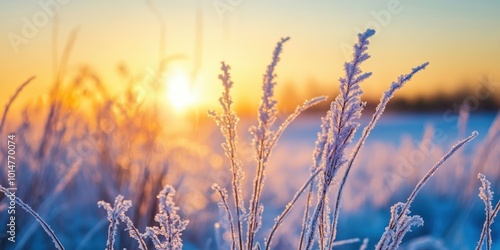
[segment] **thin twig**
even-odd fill
[[[66,71],[67,65],[74,45],[76,41],[77,36],[80,29],[80,26],[76,26],[76,27],[72,29],[65,47],[63,51],[62,57],[60,63],[57,65],[59,66],[57,74],[55,81],[55,85],[53,89],[52,90],[52,94],[56,93],[62,81],[62,79]]]

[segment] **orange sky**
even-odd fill
[[[232,65],[235,84],[236,102],[251,103],[258,100],[262,76],[275,44],[281,36],[291,36],[291,41],[286,44],[278,71],[279,89],[294,88],[305,94],[312,86],[307,84],[313,80],[326,90],[335,89],[342,74],[342,64],[348,58],[344,50],[352,46],[357,32],[367,27],[376,28],[378,33],[373,39],[369,50],[372,57],[362,68],[375,74],[363,86],[368,96],[376,98],[396,77],[422,62],[429,61],[431,66],[400,92],[400,96],[411,97],[458,89],[463,82],[476,83],[483,75],[500,80],[500,28],[500,2],[407,0],[364,1],[242,0],[186,0],[180,1],[168,0],[164,1],[152,1],[163,16],[166,29],[165,55],[183,54],[185,59],[175,62],[166,74],[189,74],[196,65],[196,55],[200,56],[200,69],[196,82],[192,83],[200,94],[198,102],[211,107],[216,101],[221,90],[217,77],[221,59]],[[125,85],[117,72],[117,64],[124,63],[134,75],[142,75],[157,64],[159,56],[160,24],[147,6],[146,1],[132,0],[117,1],[43,0],[39,1],[0,1],[0,72],[1,80],[0,103],[5,103],[18,84],[34,74],[37,78],[22,95],[21,102],[26,103],[41,95],[48,93],[53,71],[52,48],[53,23],[52,8],[57,8],[59,23],[57,46],[59,56],[71,30],[79,25],[80,29],[68,66],[70,74],[85,64],[97,71],[111,90],[117,90]],[[27,38],[25,20],[33,24],[37,30]],[[195,53],[197,26],[200,32],[200,53]],[[25,39],[16,46],[14,37]],[[39,3],[49,3],[48,8]]]

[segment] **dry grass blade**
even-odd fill
[[[261,202],[261,196],[264,183],[264,178],[270,154],[272,150],[271,138],[273,137],[274,131],[272,131],[272,126],[276,120],[277,116],[277,101],[274,95],[276,83],[276,75],[275,70],[280,58],[284,43],[291,39],[288,37],[281,39],[277,44],[274,50],[271,63],[267,67],[266,73],[264,76],[262,87],[263,93],[260,105],[258,111],[258,125],[250,129],[253,136],[253,143],[257,157],[257,168],[255,178],[253,182],[252,193],[250,201],[249,212],[247,235],[247,249],[254,249],[255,236],[260,226],[262,219],[260,215],[263,210]]]
[[[38,152],[38,158],[42,159],[45,155],[47,146],[52,136],[52,131],[51,126],[53,125],[53,121],[57,119],[59,114],[60,104],[56,101],[57,97],[57,93],[59,93],[68,62],[74,45],[80,28],[77,25],[71,32],[62,54],[61,62],[58,65],[57,74],[52,88],[50,93],[51,101],[50,109],[45,123],[44,130],[45,131],[40,142]]]
[[[26,81],[18,87],[18,88],[14,94],[6,105],[3,113],[2,118],[0,125],[0,133],[1,135],[4,126],[7,114],[12,104],[18,96],[23,89],[36,77],[34,76],[32,76]]]
[[[71,53],[77,37],[80,27],[78,26],[74,28],[73,28],[71,32],[65,47],[63,51],[62,57],[60,62],[58,65],[59,67],[57,71],[57,76],[56,76],[54,88],[52,90],[52,94],[55,94],[59,87],[66,71],[66,69]]]
[[[160,57],[159,72],[162,72],[163,68],[162,59],[164,57],[165,53],[166,28],[164,15],[162,13],[159,8],[155,5],[154,4],[153,0],[145,0],[145,2],[148,8],[157,20],[158,23],[160,27],[158,54]]]

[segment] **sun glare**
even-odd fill
[[[187,75],[183,72],[176,72],[166,79],[167,83],[166,93],[168,101],[171,105],[176,111],[183,111],[192,106],[196,103],[197,98],[192,84],[189,80]]]

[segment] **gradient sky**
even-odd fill
[[[291,36],[291,41],[286,44],[278,72],[279,90],[294,88],[305,94],[312,88],[334,90],[338,85],[337,80],[342,74],[342,66],[348,55],[344,51],[352,46],[356,33],[368,27],[378,29],[369,49],[372,59],[362,67],[375,73],[363,86],[368,96],[376,98],[401,74],[428,60],[431,66],[402,91],[399,95],[411,98],[420,95],[431,95],[439,91],[452,92],[465,82],[476,83],[484,75],[500,81],[500,1],[414,0],[367,0],[363,1],[331,0],[163,0],[153,2],[164,16],[166,30],[165,55],[184,54],[186,59],[172,64],[172,70],[190,72],[195,65],[195,38],[197,17],[201,17],[201,67],[196,85],[202,95],[202,103],[214,104],[221,90],[217,77],[222,59],[232,66],[237,102],[250,103],[258,99],[263,72],[270,59],[272,50],[280,37]],[[116,70],[119,63],[125,64],[133,74],[140,75],[156,65],[159,57],[160,25],[143,0],[106,1],[88,0],[65,0],[66,4],[59,4],[59,29],[57,42],[59,54],[71,30],[79,25],[80,29],[68,67],[69,73],[84,65],[88,65],[98,72],[111,89],[118,89],[124,85]],[[22,35],[24,18],[31,20],[44,11],[37,1],[0,0],[0,101],[3,105],[21,82],[35,74],[37,78],[23,95],[24,100],[30,101],[39,96],[48,93],[53,71],[52,49],[53,17],[37,28],[37,34],[27,40],[27,44],[19,44],[17,53],[9,38],[13,34]]]

